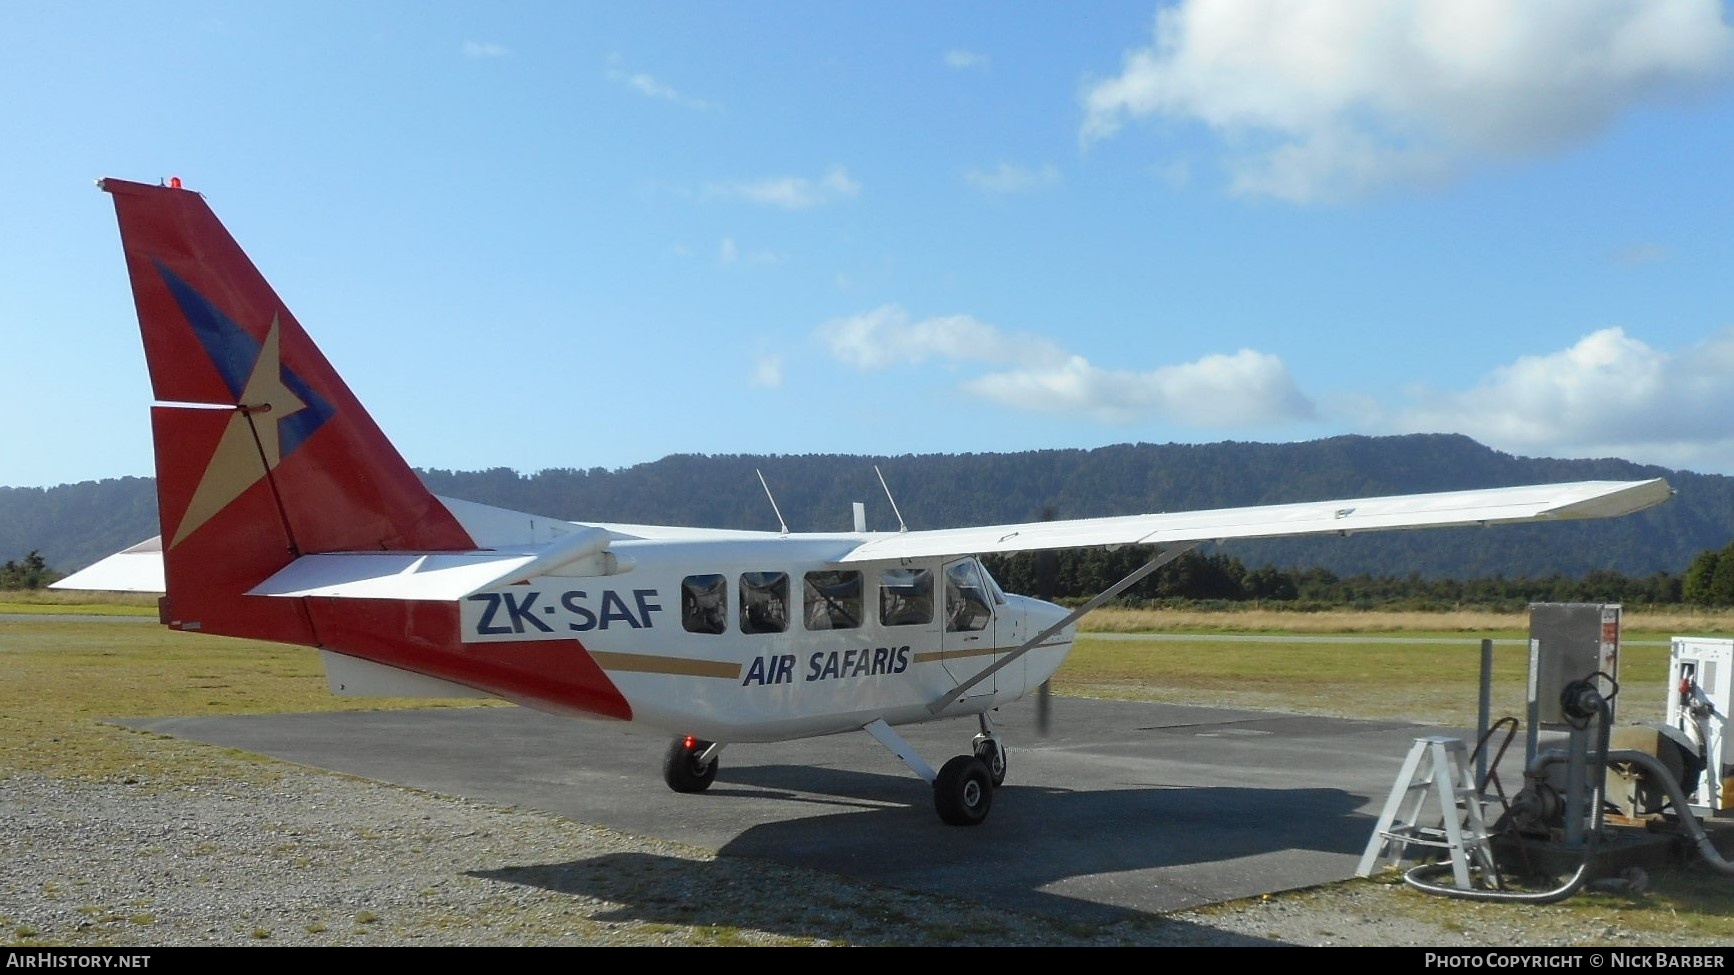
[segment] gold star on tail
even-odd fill
[[[233,414],[178,526],[171,548],[208,521],[279,464],[281,457],[280,424],[307,406],[283,381],[280,356],[278,319],[274,319]]]

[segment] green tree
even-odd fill
[[[1685,573],[1683,585],[1683,597],[1686,602],[1696,605],[1712,605],[1712,583],[1720,558],[1719,553],[1710,549],[1700,553],[1692,562]]]
[[[1293,576],[1268,565],[1248,573],[1245,580],[1246,595],[1250,598],[1262,600],[1293,601],[1299,597],[1298,588]]]
[[[1730,543],[1718,553],[1714,569],[1710,576],[1707,593],[1709,605],[1723,606],[1734,605],[1734,543]]]
[[[49,569],[39,551],[32,550],[21,562],[10,560],[0,567],[0,589],[11,590],[34,590],[40,588],[55,580],[56,575]]]

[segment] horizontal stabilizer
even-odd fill
[[[630,570],[632,563],[608,551],[612,533],[593,526],[571,526],[577,528],[541,545],[519,547],[515,550],[482,550],[462,552],[353,552],[307,555],[295,560],[248,591],[249,595],[292,597],[323,596],[328,597],[447,601],[461,599],[478,591],[539,576],[577,577],[611,575]],[[110,556],[51,585],[53,589],[166,593],[162,542],[159,535]]]
[[[527,553],[493,551],[417,553],[374,552],[304,555],[248,591],[249,595],[288,597],[325,597],[445,601],[457,600],[487,589],[540,576],[610,575],[629,569],[631,564],[606,551],[610,535],[602,529],[588,527]]]
[[[54,589],[92,591],[166,593],[161,536],[156,536],[103,559],[50,585]]]
[[[518,570],[534,561],[532,556],[487,552],[468,553],[337,553],[302,556],[248,591],[247,595],[287,597],[329,597],[449,601],[459,599],[498,583],[520,577]]]

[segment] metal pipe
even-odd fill
[[[1477,742],[1487,741],[1490,729],[1491,691],[1493,656],[1493,640],[1484,638],[1481,642],[1481,663],[1477,731]],[[1475,780],[1478,784],[1487,782],[1487,768],[1488,758],[1484,749],[1478,749],[1476,759]]]
[[[1550,891],[1527,893],[1508,891],[1468,890],[1431,883],[1431,877],[1451,869],[1450,863],[1420,865],[1404,874],[1405,883],[1422,891],[1465,899],[1527,903],[1552,903],[1565,899],[1578,891],[1586,880],[1603,824],[1601,812],[1604,775],[1598,777],[1594,795],[1595,821],[1587,839],[1584,858],[1570,879],[1562,886]],[[1667,791],[1680,823],[1689,834],[1699,854],[1714,869],[1726,875],[1734,875],[1734,864],[1723,856],[1699,820],[1690,810],[1690,801],[1683,787],[1660,759],[1643,752],[1632,750],[1607,751],[1610,722],[1604,721],[1599,737],[1602,760],[1595,766],[1604,769],[1611,763],[1629,763],[1642,766],[1658,779]],[[1530,770],[1538,772],[1548,765],[1569,760],[1569,755],[1557,748],[1537,754]],[[1608,716],[1604,705],[1603,717]]]
[[[1540,641],[1532,637],[1529,641],[1528,656],[1526,735],[1525,763],[1527,768],[1535,759],[1538,751],[1540,706],[1538,695]]]
[[[1418,890],[1463,899],[1517,903],[1554,903],[1571,896],[1584,885],[1593,862],[1602,826],[1602,796],[1606,776],[1599,776],[1592,791],[1591,802],[1593,822],[1584,845],[1584,854],[1576,870],[1565,884],[1552,890],[1537,892],[1520,892],[1504,890],[1482,890],[1443,886],[1431,882],[1432,876],[1454,868],[1452,863],[1422,864],[1404,873],[1405,882]],[[1600,720],[1597,752],[1603,759],[1594,766],[1603,767],[1608,754],[1608,742],[1611,732],[1611,708],[1606,700],[1597,695],[1595,701]],[[1565,760],[1569,756],[1551,749],[1545,760],[1538,755],[1530,768],[1537,771],[1545,764],[1557,760]]]
[[[1723,857],[1698,819],[1690,810],[1690,801],[1683,788],[1661,760],[1647,753],[1631,750],[1620,750],[1607,754],[1607,762],[1628,762],[1643,766],[1655,775],[1664,785],[1681,823],[1688,831],[1701,856],[1715,869],[1726,874],[1734,875],[1734,864]]]

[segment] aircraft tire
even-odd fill
[[[713,760],[706,766],[700,766],[697,759],[712,743],[696,739],[689,748],[687,738],[674,739],[665,755],[663,771],[666,784],[674,791],[680,793],[693,793],[706,791],[715,779],[721,761]]]
[[[1003,784],[1007,774],[1009,762],[1005,750],[990,739],[981,741],[975,748],[975,755],[989,770],[992,782],[996,788]]]
[[[992,774],[984,762],[972,755],[960,755],[949,760],[941,769],[934,783],[934,795],[936,808],[942,820],[948,825],[963,826],[975,826],[984,821],[991,807],[993,790]]]

